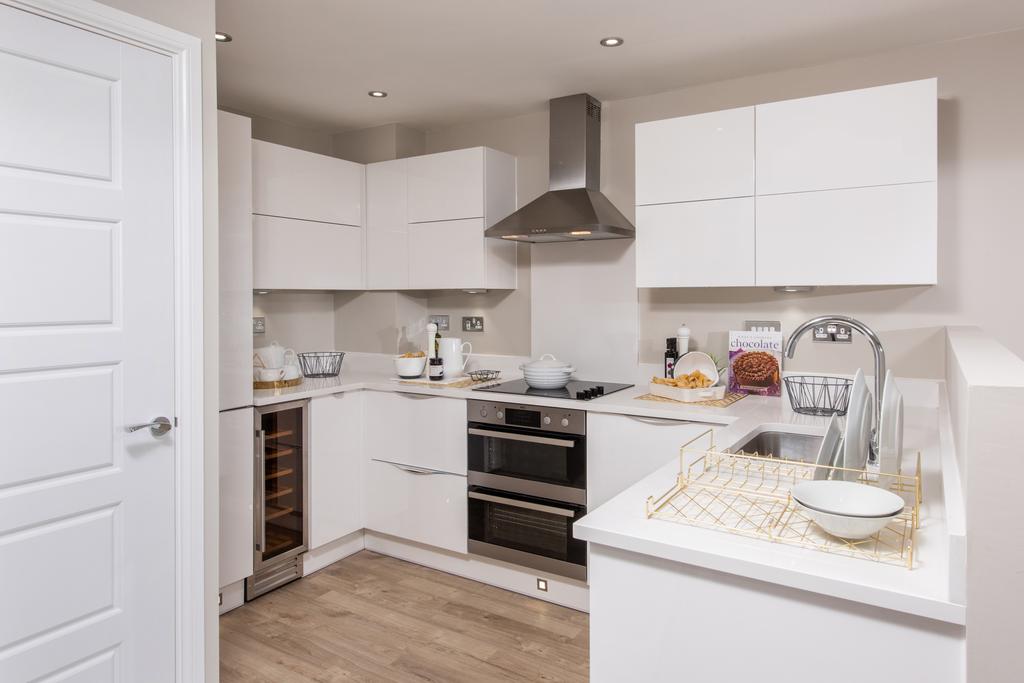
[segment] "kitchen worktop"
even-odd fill
[[[644,517],[646,498],[670,489],[680,468],[677,457],[580,520],[574,527],[577,537],[611,547],[747,577],[956,624],[966,622],[962,594],[963,572],[963,514],[943,383],[923,380],[900,380],[906,402],[905,443],[908,461],[916,450],[922,451],[923,486],[922,525],[916,540],[917,566],[913,570],[735,536],[730,534]],[[794,413],[785,398],[748,396],[725,408],[648,401],[637,398],[649,392],[645,383],[598,399],[583,401],[476,392],[469,388],[451,388],[403,384],[383,364],[363,364],[344,369],[338,378],[306,380],[300,387],[254,393],[254,404],[258,406],[359,390],[402,392],[465,399],[493,400],[573,410],[702,423],[714,426],[716,446],[721,450],[745,441],[751,434],[766,428],[821,435],[828,419]],[[515,371],[505,371],[497,383],[518,377]]]

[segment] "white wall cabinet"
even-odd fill
[[[467,471],[466,403],[463,399],[399,392],[380,392],[368,391],[365,396],[365,445],[368,458],[420,468],[465,476]]]
[[[754,156],[755,113],[753,106],[637,124],[635,129],[636,205],[644,205],[750,196],[754,195]]]
[[[253,215],[253,233],[254,289],[267,289],[358,290],[363,288],[363,253],[362,246],[363,232],[361,228],[353,226],[259,215]]]
[[[254,488],[254,412],[252,408],[241,408],[220,413],[219,428],[219,586],[223,587],[246,578],[253,573],[254,519],[253,514]]]
[[[666,287],[753,286],[755,282],[755,218],[753,197],[640,206],[636,208],[637,227],[636,274],[638,287]]]
[[[252,140],[253,166],[253,210],[256,214],[355,226],[363,226],[364,166],[357,163],[258,140]]]
[[[636,129],[637,286],[648,287],[935,284],[937,280],[936,160],[937,156],[936,80],[930,79],[639,124]]]
[[[408,218],[410,222],[428,222],[467,218],[484,217],[485,171],[485,154],[502,154],[494,150],[488,150],[482,147],[471,148],[412,157],[408,159]]]
[[[373,290],[409,290],[410,274],[410,250],[407,211],[408,159],[399,159],[367,164],[366,169],[366,288]]]
[[[252,404],[252,380],[251,359],[253,350],[252,333],[253,254],[251,217],[252,209],[252,158],[251,119],[219,110],[218,115],[219,268],[219,409],[227,410]]]
[[[937,177],[937,84],[935,79],[923,80],[758,105],[756,115],[756,182],[758,195],[935,181]]]
[[[587,472],[588,476],[587,507],[593,510],[678,456],[680,447],[709,430],[716,429],[712,425],[655,418],[590,412],[587,416]],[[694,445],[710,447],[709,437],[703,437]]]
[[[468,525],[467,520],[466,477],[442,472],[409,470],[407,466],[396,463],[368,460],[366,496],[366,529],[463,554],[467,552]]]
[[[810,193],[761,196],[757,197],[757,283],[768,286],[805,285],[935,284],[937,280],[936,183],[907,184],[823,191]]]
[[[364,528],[363,501],[364,478],[363,423],[363,392],[355,391],[313,398],[310,403],[310,431],[308,465],[309,525],[309,548],[314,549]]]

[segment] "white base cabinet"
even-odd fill
[[[314,398],[310,401],[308,475],[309,515],[309,548],[315,549],[364,528],[363,510],[364,470],[363,445],[363,392],[356,391]]]
[[[414,393],[367,391],[365,395],[365,446],[367,458],[397,463],[417,468],[465,476],[467,472],[466,400]]]
[[[366,529],[459,553],[466,553],[468,532],[466,490],[466,477],[449,473],[416,469],[397,463],[369,460],[368,465],[366,493]]]
[[[587,416],[587,489],[587,508],[593,510],[678,456],[683,445],[716,427],[712,425],[657,418],[589,412]],[[705,447],[710,446],[710,436],[700,438],[695,445]]]
[[[219,424],[219,586],[224,587],[244,579],[253,573],[254,518],[253,514],[255,445],[254,412],[252,407],[220,412]]]

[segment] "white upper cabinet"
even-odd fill
[[[643,287],[935,284],[937,265],[936,168],[937,163],[936,80],[930,79],[641,124],[636,126],[637,285]]]
[[[514,289],[516,285],[517,244],[484,238],[485,229],[511,213],[516,209],[516,159],[508,154],[487,148],[478,147],[371,164],[367,168],[367,203],[366,280],[368,289]]]
[[[757,197],[757,284],[767,286],[804,285],[892,285],[935,284],[937,280],[936,183],[912,183],[906,184],[763,196]]]
[[[755,111],[753,106],[637,124],[635,129],[636,183],[636,205],[644,205],[750,196],[754,195],[754,155]]]
[[[407,213],[407,158],[367,164],[366,172],[366,288],[373,290],[403,290],[409,288],[409,237]]]
[[[251,122],[249,118],[225,112],[218,112],[219,248],[219,407],[222,411],[252,404],[252,292],[253,288],[252,201],[252,161]]]
[[[485,149],[481,147],[472,148],[408,158],[408,220],[415,223],[479,217],[484,217],[484,193],[485,189],[484,166]]]
[[[637,287],[670,287],[751,286],[755,285],[755,232],[754,197],[640,206],[636,208],[637,232],[636,257]]]
[[[254,289],[315,290],[359,290],[363,288],[363,267],[362,228],[352,226],[258,215],[253,215]]]
[[[354,226],[363,226],[364,165],[263,141],[253,140],[253,212],[257,214]]]
[[[923,80],[759,105],[756,109],[756,182],[758,195],[935,181],[937,158],[937,84],[935,79]]]

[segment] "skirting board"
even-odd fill
[[[303,576],[306,576],[344,558],[356,553],[364,549],[364,530],[360,530],[311,550],[303,555]]]
[[[222,615],[244,604],[244,593],[245,579],[225,586],[220,589],[220,597],[219,614]]]
[[[463,555],[406,541],[366,530],[364,540],[366,549],[400,559],[560,605],[585,612],[589,612],[589,588],[580,582],[534,571],[497,561],[471,555]],[[537,578],[546,579],[548,588],[546,592],[537,589]]]

